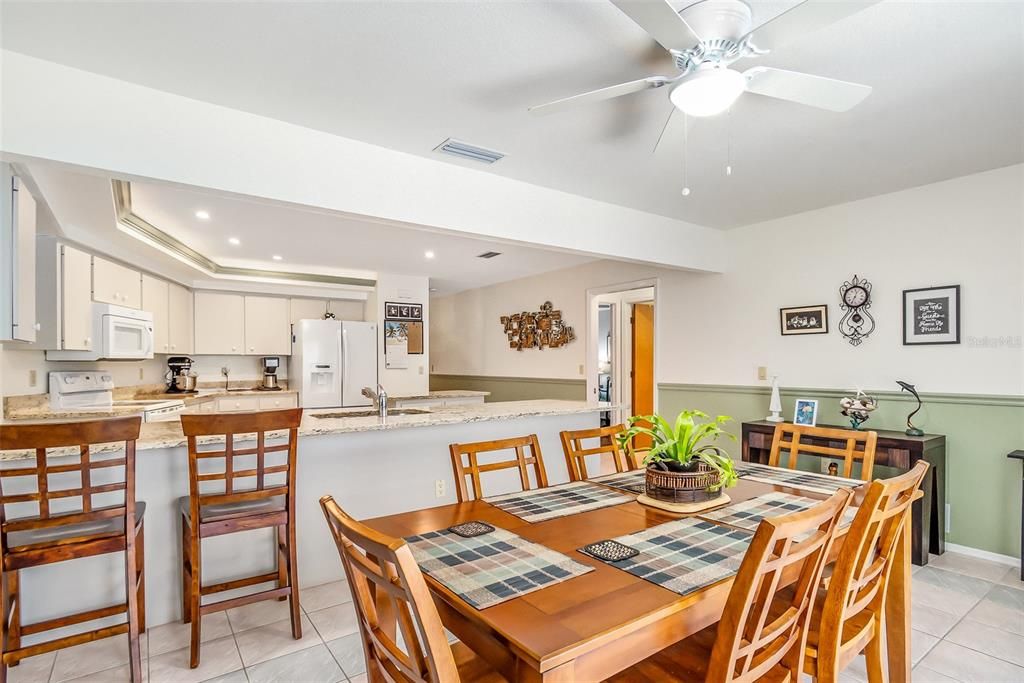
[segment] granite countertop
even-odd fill
[[[317,414],[344,413],[346,409],[318,409],[305,411],[299,430],[300,437],[445,425],[586,413],[614,409],[613,404],[560,400],[528,400],[464,405],[432,409],[421,413],[389,416],[385,422],[375,416],[318,418]],[[137,451],[165,448],[185,447],[186,443],[179,420],[164,422],[143,423],[136,447]],[[32,451],[0,451],[0,461],[20,460],[35,457]],[[119,448],[117,443],[94,447],[93,452],[115,451]],[[224,442],[222,437],[199,438],[200,445]],[[78,448],[68,448],[67,453],[52,451],[52,455],[77,455]],[[236,437],[235,443],[254,439],[254,434]],[[9,424],[26,424],[37,420],[19,420]],[[269,433],[267,438],[274,438],[276,433]]]

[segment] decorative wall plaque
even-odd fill
[[[551,302],[547,301],[541,306],[541,310],[536,312],[523,312],[501,317],[500,321],[507,336],[510,348],[521,351],[528,348],[542,350],[546,347],[558,348],[576,339],[573,327],[567,325],[563,322],[560,310],[554,310]]]

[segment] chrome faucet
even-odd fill
[[[375,391],[372,387],[365,387],[361,390],[362,395],[372,400],[380,418],[387,419],[387,410],[388,396],[382,385],[378,384]]]

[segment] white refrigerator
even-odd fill
[[[377,347],[377,323],[345,321],[305,319],[293,324],[293,346],[289,364],[289,381],[298,392],[299,406],[305,408],[351,407],[372,405],[372,401],[361,394],[363,387],[376,388],[378,382]]]

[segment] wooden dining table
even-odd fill
[[[367,525],[391,536],[405,537],[446,528],[463,521],[480,520],[557,551],[596,570],[483,609],[476,609],[428,575],[424,574],[445,626],[510,681],[598,682],[713,624],[720,619],[734,577],[727,578],[683,596],[577,551],[589,543],[633,533],[686,516],[666,512],[632,502],[530,524],[481,500],[477,500],[364,520]],[[909,534],[905,528],[898,546],[886,604],[888,669],[892,683],[910,682],[910,583],[911,575]],[[826,494],[742,479],[727,492],[734,504],[775,490],[822,500]],[[840,529],[833,545],[832,560],[841,552],[847,530]],[[854,506],[863,495],[863,487],[855,491]]]

